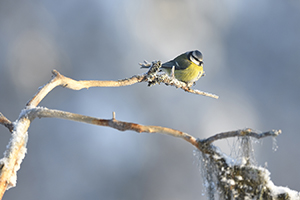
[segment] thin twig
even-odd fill
[[[259,133],[258,133],[253,130],[249,128],[245,129],[234,131],[225,132],[217,134],[206,139],[201,140],[201,143],[206,144],[210,144],[215,141],[218,140],[228,138],[230,137],[245,136],[253,137],[258,139],[270,136],[274,136],[273,137],[280,135],[278,134],[281,134],[281,130],[272,130],[267,132]]]
[[[183,87],[181,88],[187,92],[191,93],[205,96],[210,97],[217,99],[220,97],[214,94],[198,90],[192,90],[191,88],[187,87]]]

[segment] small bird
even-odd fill
[[[162,64],[161,69],[166,72],[170,75],[172,74],[172,69],[174,66],[174,75],[177,80],[184,82],[188,84],[188,86],[192,86],[194,82],[196,82],[203,74],[204,76],[203,65],[203,56],[201,52],[197,50],[193,50],[195,51],[189,51],[184,53],[169,61]],[[144,68],[148,68],[146,67],[141,67]]]

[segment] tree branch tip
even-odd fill
[[[219,96],[217,95],[213,95],[212,98],[217,99],[219,99]]]
[[[273,130],[275,136],[277,136],[281,134],[282,132],[282,130],[280,129],[278,130]]]
[[[115,120],[115,112],[113,110],[112,115],[112,120]]]
[[[56,77],[61,75],[57,70],[53,69],[52,72],[52,74]]]
[[[151,63],[147,62],[149,61],[144,60],[143,63],[138,63],[141,67],[141,69],[144,65],[144,67],[147,66],[151,66]]]
[[[8,119],[0,112],[0,124],[2,124],[7,128],[8,128],[11,133],[12,133],[14,128],[14,124]]]

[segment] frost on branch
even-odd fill
[[[27,143],[28,135],[27,131],[28,127],[28,125],[25,120],[21,119],[13,123],[15,127],[12,132],[11,137],[11,139],[7,147],[7,149],[4,153],[4,158],[0,159],[0,171],[1,177],[0,182],[4,182],[8,189],[16,186],[17,178],[17,172],[20,168],[21,163],[24,158],[27,151],[26,145]],[[7,174],[7,177],[1,175],[3,174]],[[7,180],[4,179],[7,178]]]
[[[234,146],[236,147],[238,152],[235,158],[227,155],[222,152],[216,147],[210,144],[209,148],[210,150],[206,152],[197,150],[195,150],[195,155],[199,162],[199,166],[203,179],[203,185],[209,200],[219,199],[223,200],[242,200],[246,199],[253,200],[251,199],[264,200],[300,200],[300,196],[299,192],[291,190],[286,187],[279,187],[274,185],[270,178],[270,172],[265,168],[257,166],[255,162],[252,143],[256,140],[247,136],[239,136],[238,138],[239,145]]]

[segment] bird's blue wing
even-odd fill
[[[162,64],[162,68],[167,68],[168,70],[168,68],[172,69],[174,65],[175,67],[175,69],[178,70],[179,68],[179,67],[178,63],[173,60],[169,61],[165,63]]]

